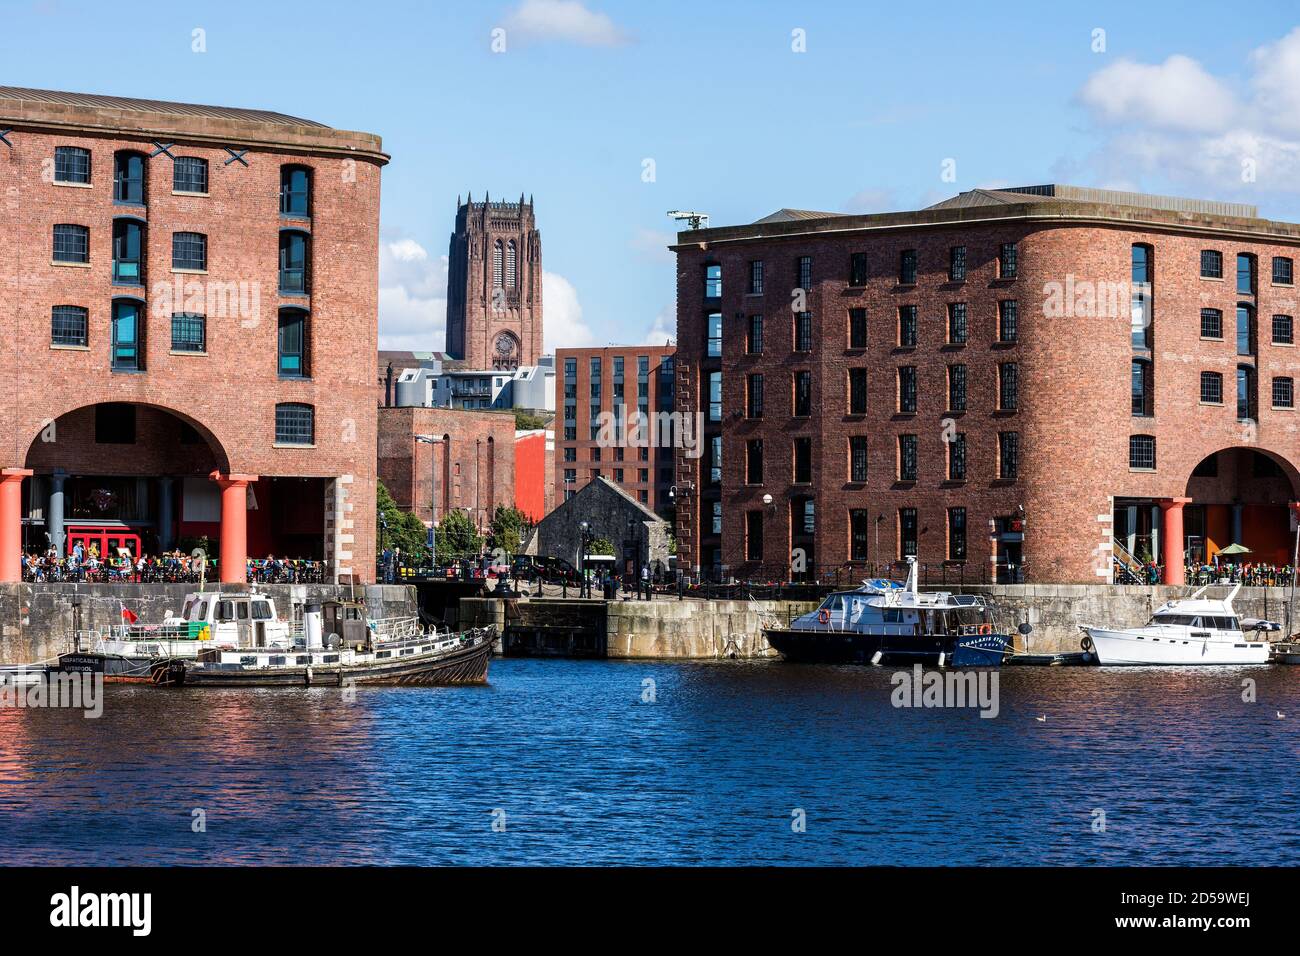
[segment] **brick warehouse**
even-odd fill
[[[220,539],[222,581],[243,581],[244,552],[324,559],[332,579],[373,581],[379,173],[388,160],[376,135],[337,130],[277,113],[0,87],[0,191],[5,203],[0,242],[0,272],[11,307],[0,325],[9,359],[0,437],[0,579],[17,580],[19,548],[70,547],[75,541],[150,551],[203,535]]]
[[[678,410],[703,412],[705,455],[677,457],[679,567],[690,573],[752,577],[855,575],[914,554],[936,576],[1062,583],[1120,579],[1144,557],[1161,561],[1166,582],[1183,582],[1183,560],[1207,560],[1232,541],[1251,547],[1254,560],[1289,564],[1289,507],[1300,490],[1300,435],[1297,431],[1294,261],[1300,242],[1300,225],[1260,219],[1252,206],[1048,185],[967,192],[920,211],[863,216],[784,210],[751,224],[678,234]]]
[[[662,516],[669,507],[674,465],[673,448],[659,441],[661,430],[653,427],[649,418],[674,409],[674,346],[613,346],[604,348],[557,349],[556,356],[556,380],[555,503],[562,503],[592,480],[603,475],[628,492],[637,501]],[[643,415],[648,424],[639,430],[630,427],[636,414]],[[606,435],[601,435],[602,420],[611,424]]]

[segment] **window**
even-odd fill
[[[863,436],[851,436],[849,440],[850,460],[850,482],[862,483],[868,481],[868,453],[867,438]]]
[[[917,370],[915,366],[901,366],[898,370],[898,410],[902,413],[915,413],[917,409]]]
[[[713,422],[720,422],[722,418],[722,376],[720,371],[709,372],[708,382],[709,386],[709,420]]]
[[[563,450],[563,460],[566,462],[576,462],[576,448],[572,447],[565,447]]]
[[[967,366],[963,364],[955,364],[948,367],[948,411],[953,412],[963,412],[967,410]]]
[[[1237,370],[1237,418],[1242,421],[1253,421],[1257,419],[1257,387],[1256,370],[1248,366],[1239,366]]]
[[[1000,245],[998,277],[1002,279],[1015,279],[1018,273],[1018,245],[1014,243],[1004,243]]]
[[[1003,480],[1016,480],[1018,476],[1019,438],[1018,432],[999,432],[999,478]]]
[[[1156,466],[1156,448],[1155,437],[1150,435],[1131,435],[1130,440],[1130,447],[1129,451],[1130,461],[1129,465],[1131,469],[1154,470]]]
[[[751,439],[746,442],[746,472],[745,479],[747,484],[760,485],[763,481],[763,468],[764,464],[763,453],[763,439]]]
[[[1274,377],[1272,381],[1272,404],[1274,408],[1294,408],[1294,382],[1292,377]]]
[[[1293,285],[1293,259],[1285,257],[1272,257],[1272,281],[1276,284]]]
[[[294,403],[278,403],[275,409],[275,444],[300,445],[314,445],[314,407],[308,404]]]
[[[172,315],[171,342],[171,350],[177,352],[185,352],[202,353],[206,351],[206,319],[204,315],[188,313],[177,313]]]
[[[804,370],[794,372],[794,417],[807,417],[811,415],[811,371]]]
[[[850,561],[864,562],[869,559],[868,547],[871,521],[869,511],[865,509],[851,509],[850,514]]]
[[[865,308],[854,308],[849,311],[849,349],[867,349],[868,336],[867,331],[867,312]]]
[[[707,316],[707,345],[706,356],[715,358],[722,356],[722,313],[712,313]]]
[[[756,510],[746,511],[746,560],[750,561],[759,562],[763,560],[763,512]]]
[[[504,246],[501,240],[499,239],[495,241],[493,248],[493,259],[492,282],[494,289],[503,288],[504,278]]]
[[[1018,365],[1014,363],[1002,363],[998,365],[999,379],[999,410],[1004,412],[1018,410]]]
[[[280,255],[279,284],[281,293],[304,294],[309,292],[308,262],[309,258],[309,237],[307,233],[294,230],[282,230],[279,239]]]
[[[1200,376],[1200,402],[1208,404],[1222,404],[1223,398],[1223,382],[1221,373],[1206,371],[1201,371]]]
[[[1215,250],[1202,250],[1200,257],[1200,273],[1202,277],[1207,278],[1221,279],[1223,275],[1223,261],[1222,252]]]
[[[852,368],[848,370],[849,382],[849,395],[848,410],[850,415],[861,415],[867,413],[867,370],[863,368]]]
[[[1237,293],[1244,295],[1253,295],[1256,287],[1256,261],[1254,256],[1249,254],[1237,254]]]
[[[714,484],[720,484],[722,480],[722,435],[715,435],[710,437],[710,482]]]
[[[52,307],[51,324],[51,345],[83,347],[88,346],[88,310],[82,307],[65,305]]]
[[[709,299],[716,299],[722,296],[722,270],[719,264],[711,264],[705,266],[705,279],[704,298]]]
[[[308,313],[299,309],[281,309],[278,318],[278,376],[288,378],[304,378],[309,376],[308,325]]]
[[[793,482],[803,484],[812,482],[812,441],[810,437],[796,437],[793,442]]]
[[[1150,361],[1140,359],[1132,361],[1131,370],[1131,415],[1137,417],[1150,417],[1154,415],[1153,402],[1153,367]]]
[[[763,418],[764,402],[764,377],[762,373],[754,373],[747,376],[747,400],[746,407],[747,417],[753,419],[759,419]]]
[[[112,328],[111,341],[111,368],[116,371],[139,371],[144,369],[144,330],[142,322],[143,312],[142,303],[134,300],[115,300],[112,305],[111,324]]]
[[[1255,343],[1254,310],[1248,306],[1240,305],[1236,309],[1237,325],[1236,332],[1237,352],[1238,356],[1249,356],[1255,354]]]
[[[1131,279],[1134,286],[1147,285],[1153,281],[1152,276],[1153,262],[1152,247],[1144,244],[1134,244],[1131,248]]]
[[[899,512],[900,546],[900,557],[915,557],[918,552],[918,517],[916,508],[901,508]]]
[[[206,271],[207,237],[201,233],[183,232],[175,232],[173,236],[172,268],[181,270]]]
[[[966,345],[968,334],[967,309],[966,303],[950,303],[948,309],[948,343],[952,345]]]
[[[749,263],[749,290],[750,294],[759,295],[763,294],[764,288],[764,263],[760,260],[756,260]]]
[[[961,561],[966,560],[966,509],[961,506],[947,509],[948,521],[948,560]]]
[[[792,505],[801,517],[801,521],[797,528],[796,533],[811,535],[815,533],[815,502],[813,498],[792,499]]]
[[[1222,339],[1223,333],[1222,313],[1219,309],[1207,308],[1201,308],[1201,337],[1209,339]]]
[[[812,285],[812,258],[809,256],[801,256],[798,260],[797,274],[798,280],[798,288],[802,289],[806,291],[811,289]]]
[[[62,146],[55,149],[54,181],[58,183],[89,184],[91,174],[90,151],[82,148]]]
[[[918,451],[918,437],[914,434],[903,434],[898,437],[899,454],[898,475],[899,481],[913,481],[917,480],[918,465],[917,461]]]
[[[95,443],[100,444],[134,444],[136,440],[136,406],[126,403],[100,403],[95,406]]]
[[[812,314],[807,312],[801,312],[796,314],[794,351],[801,352],[812,352],[813,343]]]
[[[1272,317],[1272,340],[1274,344],[1294,344],[1294,325],[1292,316],[1279,314]]]
[[[914,348],[917,343],[917,305],[906,305],[899,308],[899,346],[905,348]]]
[[[311,171],[309,167],[298,165],[287,165],[281,167],[280,201],[280,211],[282,215],[298,217],[309,217],[311,213]]]
[[[173,179],[173,191],[181,193],[204,194],[208,193],[208,163],[205,159],[194,157],[177,157],[174,162]]]
[[[140,153],[132,151],[120,151],[114,154],[114,202],[118,204],[139,205],[145,203],[145,157]]]
[[[966,477],[966,433],[954,433],[948,444],[948,477],[950,481],[964,481]]]
[[[999,302],[999,332],[998,339],[1000,343],[1015,343],[1018,339],[1018,300],[1004,300]]]
[[[128,219],[115,219],[113,225],[113,281],[118,284],[137,285],[143,284],[144,278],[143,268],[144,258],[144,227],[139,221]]]
[[[720,501],[712,501],[711,512],[712,517],[711,526],[711,530],[713,534],[718,535],[722,534],[722,505]],[[720,564],[720,549],[715,552],[715,566]]]
[[[965,280],[966,276],[966,246],[955,246],[950,248],[949,276],[949,280],[956,282]]]
[[[89,227],[72,224],[56,224],[53,228],[53,248],[52,257],[54,262],[89,263]]]
[[[917,251],[910,249],[901,251],[900,259],[899,283],[903,285],[915,285],[917,275]]]
[[[854,286],[865,286],[867,282],[867,258],[866,253],[861,252],[851,253],[849,285]]]

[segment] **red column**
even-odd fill
[[[6,468],[0,471],[0,582],[13,583],[21,581],[22,540],[21,535],[21,491],[22,479],[33,474],[32,470],[20,468]]]
[[[1156,499],[1162,511],[1162,547],[1164,568],[1162,581],[1164,585],[1185,585],[1184,550],[1185,546],[1183,516],[1183,507],[1193,499],[1186,497]]]
[[[209,477],[219,485],[222,491],[222,512],[220,542],[219,575],[222,584],[244,584],[247,579],[247,486],[257,480],[257,476],[240,474],[223,475],[214,470]]]

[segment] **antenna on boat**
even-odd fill
[[[918,576],[917,567],[917,557],[908,555],[906,558],[909,568],[906,585],[906,589],[915,595],[917,592],[917,580]]]

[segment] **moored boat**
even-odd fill
[[[1270,642],[1258,636],[1263,631],[1277,629],[1271,622],[1255,621],[1247,629],[1233,608],[1233,600],[1242,586],[1238,583],[1223,600],[1202,597],[1209,586],[1201,587],[1188,598],[1172,600],[1159,607],[1144,626],[1132,628],[1084,627],[1083,650],[1095,653],[1101,665],[1253,665],[1269,663],[1273,651]],[[1257,636],[1249,637],[1247,632],[1253,630]]]

